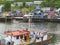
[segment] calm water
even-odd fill
[[[30,25],[31,25],[30,29],[31,28],[30,30],[36,30],[34,31],[38,30],[36,31],[40,30],[38,31],[44,30],[48,30],[50,34],[51,33],[55,34],[55,35],[51,44],[48,45],[60,45],[60,23],[56,23],[46,22],[43,23],[43,22],[40,23],[31,23]],[[14,20],[13,22],[9,23],[3,23],[5,22],[1,23],[0,24],[0,33],[3,34],[4,34],[5,31],[10,30],[21,30],[25,29],[29,27],[29,24],[30,23],[25,23],[20,21],[16,21]]]

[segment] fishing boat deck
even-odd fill
[[[26,42],[22,44],[17,44],[20,45],[28,45],[35,42],[35,39],[33,39],[29,42]]]

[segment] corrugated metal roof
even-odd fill
[[[18,36],[26,34],[27,34],[31,33],[27,30],[25,30],[21,31],[17,30],[15,31],[6,31],[5,34],[12,36]]]

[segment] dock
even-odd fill
[[[51,22],[60,22],[60,19],[32,19],[32,21],[36,22],[40,21]]]
[[[60,19],[47,19],[35,18],[30,18],[32,22],[42,22],[40,21],[49,22],[60,22]],[[0,21],[5,21],[5,20],[9,21],[14,19],[17,20],[28,21],[29,19],[29,18],[17,17],[12,17],[14,18],[10,17],[0,17]]]

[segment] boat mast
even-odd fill
[[[7,31],[6,28],[7,28],[6,23],[7,25],[7,17],[5,17],[5,31]],[[7,13],[3,14],[6,15],[6,14]]]
[[[29,32],[31,29],[30,29],[31,17],[29,13],[29,30],[28,28]],[[31,3],[29,6],[30,11],[31,13],[31,7],[30,9]]]
[[[29,19],[29,29],[28,29],[30,32],[30,25],[31,21],[30,23],[31,19],[30,21],[30,15],[28,21]]]

